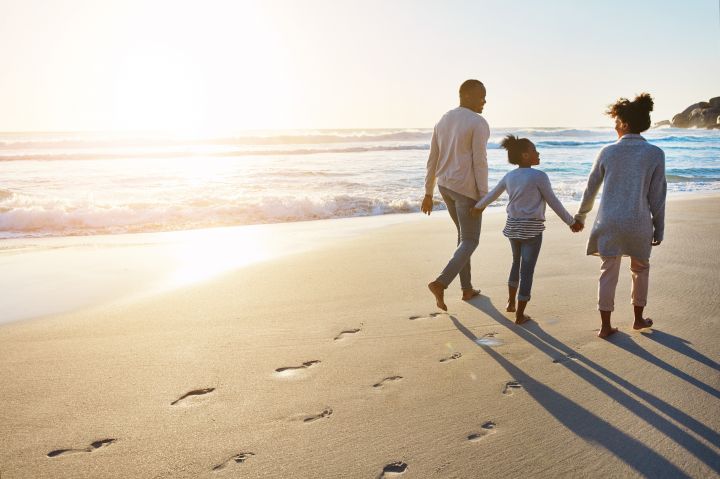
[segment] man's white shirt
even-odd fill
[[[445,114],[435,126],[432,137],[430,154],[428,160],[425,186],[426,194],[432,195],[436,184],[468,197],[478,200],[488,193],[487,143],[490,135],[489,125],[482,116],[464,107],[458,107]]]

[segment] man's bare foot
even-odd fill
[[[532,319],[530,316],[522,314],[524,315],[520,316],[516,316],[516,318],[515,323],[520,325],[530,321],[532,321]]]
[[[608,328],[602,327],[598,333],[598,337],[601,338],[606,338],[611,335],[617,332],[618,328],[614,327],[610,327]]]
[[[430,283],[429,282],[428,287],[432,294],[435,296],[437,307],[447,312],[447,307],[444,302],[444,291],[445,289],[443,285],[437,281],[434,281]]]
[[[652,319],[648,318],[645,319],[641,318],[636,318],[634,323],[633,325],[633,329],[638,330],[646,328],[652,327],[653,323]]]
[[[508,301],[506,308],[506,311],[509,312],[515,312],[516,310],[515,302],[513,301]]]
[[[467,301],[471,299],[480,295],[482,291],[474,289],[463,289],[462,300]]]

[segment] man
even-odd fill
[[[473,207],[488,191],[487,143],[490,133],[487,121],[480,115],[486,102],[486,89],[480,81],[472,79],[464,82],[459,89],[460,106],[446,113],[435,126],[432,137],[430,154],[428,159],[425,186],[425,194],[421,210],[429,216],[433,208],[433,191],[436,183],[458,232],[458,246],[453,256],[437,279],[428,284],[439,308],[448,311],[444,299],[444,291],[456,276],[460,275],[463,300],[469,300],[481,293],[472,287],[470,259],[479,242],[482,217],[474,218],[471,213]]]

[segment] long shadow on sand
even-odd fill
[[[685,431],[609,382],[606,378],[615,382],[714,444],[720,444],[720,435],[700,422],[664,401],[632,384],[587,358],[545,332],[535,323],[528,323],[523,328],[516,325],[497,310],[489,299],[484,297],[470,301],[474,306],[514,332],[551,358],[556,358],[559,352],[572,356],[577,360],[558,363],[644,420],[656,429],[674,441],[715,471],[720,473],[720,456],[707,446]],[[652,477],[688,477],[683,471],[642,443],[611,425],[598,416],[535,380],[492,349],[476,342],[478,338],[456,318],[451,316],[453,323],[462,333],[491,356],[517,380],[526,385],[527,392],[549,412],[573,432],[586,439],[600,444],[640,473]]]
[[[610,343],[672,374],[703,391],[715,397],[720,399],[720,391],[719,391],[673,366],[654,355],[645,349],[628,335],[623,335],[609,342]],[[660,331],[654,330],[655,332],[646,334],[646,337]]]
[[[690,342],[686,340],[659,330],[654,329],[647,333],[642,333],[644,337],[686,356],[711,368],[717,371],[720,371],[720,364],[695,350],[690,347]]]

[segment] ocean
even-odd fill
[[[0,239],[30,237],[86,235],[181,230],[221,226],[290,222],[321,219],[418,212],[424,192],[424,176],[431,135],[431,129],[388,129],[380,130],[336,130],[247,132],[235,135],[182,136],[166,134],[41,133],[0,133]],[[602,146],[614,142],[617,136],[611,128],[493,128],[488,148],[490,188],[513,166],[507,163],[505,150],[499,148],[499,140],[508,133],[531,138],[541,155],[540,169],[548,173],[558,198],[567,201],[580,200],[593,160]],[[643,136],[665,151],[669,192],[700,192],[720,190],[720,131],[661,128],[648,131]],[[492,207],[503,207],[503,197]]]

